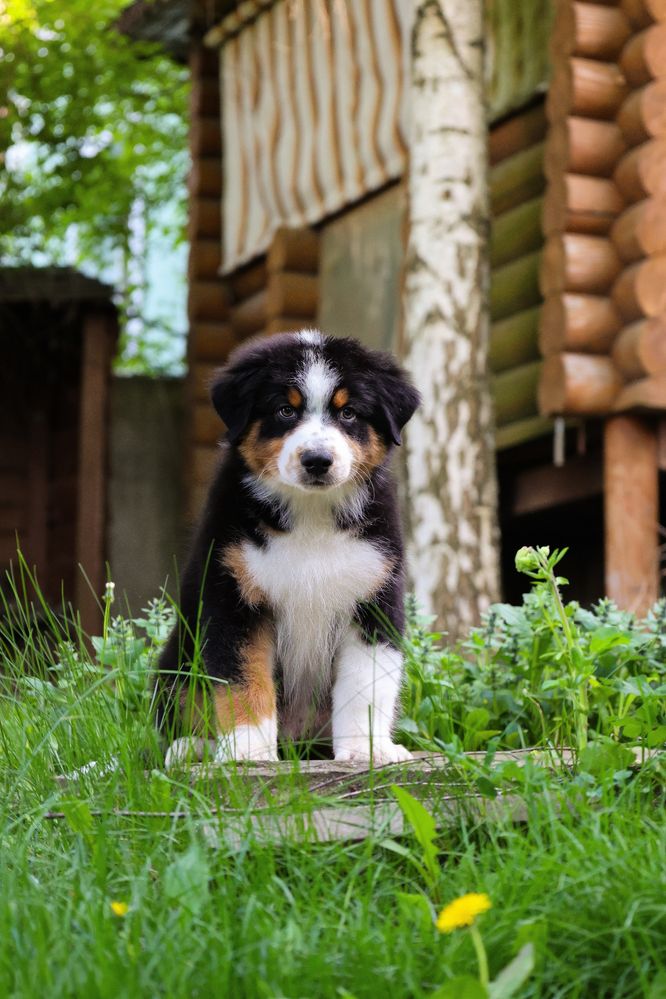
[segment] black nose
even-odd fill
[[[323,451],[305,451],[301,457],[301,463],[307,472],[314,476],[319,477],[325,475],[333,463],[333,458],[330,453]]]

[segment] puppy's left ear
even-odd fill
[[[250,421],[255,393],[264,377],[265,366],[263,358],[251,355],[241,357],[237,360],[232,359],[228,366],[217,372],[211,386],[211,399],[214,407],[228,429],[227,437],[230,443],[235,444],[241,439]]]
[[[421,401],[421,397],[418,391],[412,385],[406,372],[391,359],[382,365],[379,371],[376,386],[381,414],[388,437],[394,445],[398,445],[402,443],[401,431],[418,407]]]

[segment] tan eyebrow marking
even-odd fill
[[[287,396],[289,403],[295,408],[299,407],[303,403],[303,398],[300,392],[294,387],[290,387],[288,391]]]
[[[340,409],[348,403],[349,399],[349,391],[345,388],[340,388],[333,394],[332,402],[335,408]]]

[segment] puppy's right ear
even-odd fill
[[[256,391],[264,376],[264,365],[261,360],[251,357],[246,357],[230,364],[216,373],[211,388],[211,399],[215,409],[227,427],[229,443],[235,444],[241,439],[250,421]]]

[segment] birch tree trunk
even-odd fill
[[[416,596],[419,602],[455,640],[480,619],[480,612],[499,597],[497,502],[493,417],[488,364],[489,321],[488,312],[488,262],[489,206],[487,176],[487,137],[483,66],[483,0],[415,0],[412,35],[410,160],[408,181],[409,219],[404,291],[404,326],[405,362],[423,396],[423,405],[410,423],[406,437],[410,520],[410,557]]]

